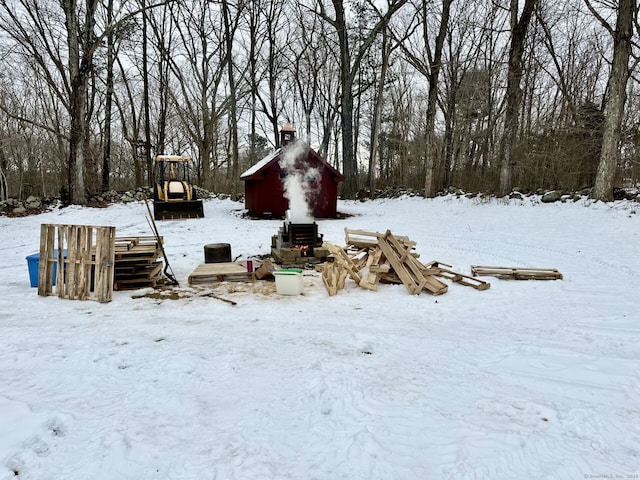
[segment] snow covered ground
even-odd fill
[[[229,200],[206,200],[205,219],[157,222],[173,269],[180,283],[178,300],[143,297],[151,290],[116,291],[112,302],[104,304],[39,296],[29,285],[26,256],[38,251],[40,223],[114,225],[118,235],[151,235],[144,204],[113,205],[104,209],[70,207],[24,218],[0,218],[0,480],[226,479],[535,479],[640,478],[640,218],[640,205],[632,202],[540,204],[534,199],[504,201],[446,197],[430,200],[415,198],[339,203],[339,210],[352,216],[342,220],[318,220],[319,230],[329,242],[344,246],[344,228],[387,231],[412,238],[422,261],[439,260],[468,275],[471,265],[557,267],[565,278],[557,281],[519,281],[482,277],[492,284],[485,292],[451,283],[444,296],[410,295],[402,285],[381,285],[378,293],[361,289],[351,282],[333,298],[328,296],[318,273],[305,270],[303,296],[279,296],[270,284],[226,284],[216,287],[189,288],[186,277],[204,260],[203,245],[220,242],[231,244],[233,258],[266,254],[281,221],[243,219],[243,205]],[[206,295],[212,293],[237,302],[235,306]]]

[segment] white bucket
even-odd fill
[[[298,295],[302,293],[303,289],[302,270],[298,269],[282,269],[273,272],[274,276],[275,276],[276,288],[277,293],[284,295]]]

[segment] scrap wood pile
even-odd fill
[[[419,294],[424,290],[435,296],[447,292],[449,286],[440,279],[442,278],[481,290],[489,289],[490,284],[481,280],[455,272],[447,268],[452,266],[433,261],[425,265],[418,260],[418,254],[414,252],[416,244],[407,237],[394,235],[388,230],[384,233],[345,229],[346,248],[326,243],[324,245],[331,253],[326,263],[321,266],[323,281],[331,297],[343,288],[348,277],[361,287],[376,291],[380,282],[386,283],[403,284],[411,294]]]
[[[163,273],[162,251],[162,237],[148,236],[139,237],[115,237],[115,262],[114,285],[115,290],[136,289],[146,287],[155,287],[164,283]]]

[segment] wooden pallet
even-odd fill
[[[150,287],[154,288],[164,283],[162,276],[163,261],[154,261],[156,262],[141,264],[124,264],[116,262],[115,272],[114,289],[119,290],[136,289]]]
[[[158,258],[162,255],[161,244],[162,238],[150,237],[115,237],[115,227],[76,225],[46,225],[41,226],[41,235],[38,295],[54,295],[70,299],[95,300],[101,302],[111,301],[113,290],[132,289],[155,287],[164,283],[162,274],[163,262]],[[53,286],[53,265],[64,265],[57,269],[56,287]],[[58,250],[58,255],[54,258],[53,251]]]
[[[368,244],[373,245],[372,239],[376,239],[376,248],[368,255],[376,255],[378,249],[382,252],[382,256],[378,259],[370,272],[374,273],[384,282],[402,283],[411,294],[420,294],[424,289],[433,295],[439,295],[447,292],[449,286],[433,276],[433,272],[427,272],[424,265],[418,259],[419,255],[414,250],[417,242],[412,241],[406,236],[395,236],[388,229],[384,234],[377,232],[371,232],[360,230],[352,230],[345,228],[345,239],[348,246],[357,246],[367,244],[366,239],[371,239]]]
[[[162,254],[162,237],[149,236],[129,237],[116,237],[115,242],[115,268],[114,289],[119,290],[130,290],[150,287],[154,288],[164,283],[163,270],[164,263],[160,258]]]
[[[159,249],[159,244],[162,240],[162,236],[159,241],[155,236],[140,236],[136,237],[128,236],[123,237],[116,237],[115,242],[115,247],[117,252],[131,250],[135,247],[146,247],[153,246]]]
[[[515,267],[476,266],[471,266],[472,275],[477,276],[494,276],[503,279],[530,280],[554,280],[563,279],[563,275],[555,268],[537,268]]]
[[[41,224],[38,294],[42,296],[55,295],[66,299],[93,300],[103,303],[111,301],[113,289],[115,246],[115,227],[106,226]],[[57,263],[56,285],[53,286],[53,268]],[[53,254],[57,248],[58,256]]]
[[[120,263],[126,262],[137,263],[154,263],[162,254],[161,246],[162,236],[159,240],[154,237],[119,237],[115,239],[115,260]]]
[[[254,272],[248,272],[246,266],[242,264],[233,262],[224,262],[220,263],[205,263],[201,264],[188,276],[188,284],[211,283],[216,283],[226,281],[254,281]]]

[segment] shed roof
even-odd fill
[[[277,159],[282,149],[279,148],[255,164],[243,173],[241,174],[240,179],[246,179],[258,173],[269,164],[273,161]]]
[[[275,162],[279,159],[282,152],[282,148],[279,148],[259,161],[243,173],[241,174],[240,179],[243,180],[247,180],[259,174],[274,162]],[[323,162],[327,168],[339,181],[343,181],[344,179],[343,175],[336,169],[328,163],[316,152],[312,149],[309,149],[309,154],[313,155]]]

